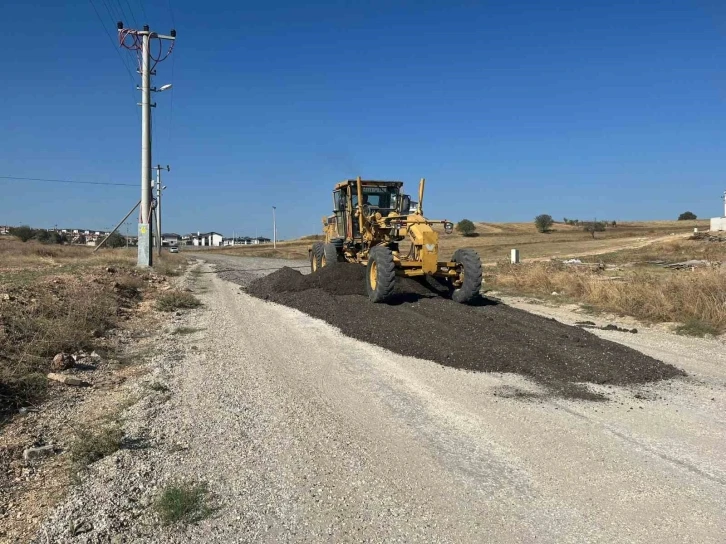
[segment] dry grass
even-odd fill
[[[93,284],[87,285],[72,280],[62,283],[51,283],[40,289],[16,292],[17,299],[0,302],[0,411],[36,401],[41,397],[45,389],[45,375],[51,358],[58,352],[74,352],[93,349],[97,337],[113,324],[117,308],[117,304],[112,294],[99,285]]]
[[[554,291],[568,299],[578,301],[598,309],[635,317],[648,322],[679,322],[689,325],[682,330],[726,332],[726,270],[715,268],[696,269],[692,271],[646,270],[633,270],[622,273],[620,277],[613,279],[605,274],[554,263],[530,263],[517,265],[499,265],[489,279],[494,287],[520,293],[548,296]]]
[[[173,311],[179,309],[192,309],[201,306],[201,302],[195,296],[188,292],[182,291],[168,291],[159,296],[156,301],[156,308],[161,311]]]
[[[0,239],[0,253],[3,257],[0,270],[6,271],[19,268],[54,267],[65,264],[83,261],[88,264],[107,265],[130,265],[135,264],[136,248],[128,249],[124,248],[112,249],[103,248],[94,253],[93,247],[85,246],[53,245],[47,245],[32,241],[25,243],[20,242],[14,239]]]
[[[82,430],[77,432],[75,440],[72,444],[70,450],[71,461],[76,468],[87,466],[115,452],[120,449],[124,433],[117,425],[112,425],[93,430]]]
[[[485,263],[493,263],[508,258],[511,248],[519,248],[522,259],[580,256],[606,253],[645,243],[654,238],[667,236],[673,233],[681,235],[693,231],[694,226],[702,230],[708,229],[708,221],[671,221],[625,222],[596,235],[595,239],[581,227],[556,223],[551,232],[544,234],[538,233],[533,222],[525,223],[488,223],[476,222],[477,231],[474,236],[465,237],[457,233],[446,235],[440,225],[434,227],[440,234],[440,253],[447,259],[457,249],[464,247],[476,249]],[[307,260],[309,247],[315,241],[322,238],[318,235],[310,235],[299,239],[279,243],[273,251],[271,244],[242,246],[205,250],[217,253],[241,256]],[[405,243],[400,246],[404,252],[407,248]]]
[[[230,255],[235,255],[247,257],[272,258],[299,260],[308,260],[308,247],[315,241],[320,238],[316,236],[308,236],[297,240],[282,242],[277,242],[277,248],[273,249],[272,244],[268,244],[241,246],[234,246],[205,250],[204,253],[209,252]]]
[[[593,258],[585,259],[591,261],[600,261],[610,263],[629,263],[638,262],[642,263],[655,262],[679,262],[694,259],[718,262],[726,261],[726,243],[711,242],[679,238],[672,240],[650,244],[639,248],[627,249],[621,251],[605,253]]]
[[[177,253],[175,254],[165,251],[160,255],[154,255],[153,270],[158,273],[167,276],[180,276],[184,271],[187,261],[186,257]]]
[[[41,400],[47,386],[46,374],[52,357],[60,351],[73,352],[94,349],[98,344],[98,337],[115,324],[119,306],[133,304],[141,300],[141,292],[149,286],[135,269],[137,249],[102,249],[95,253],[89,246],[52,246],[31,242],[23,243],[13,239],[0,239],[0,414],[11,412],[18,407]],[[160,261],[161,273],[175,274],[187,260],[177,255],[163,255]]]

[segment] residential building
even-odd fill
[[[198,232],[195,236],[193,233],[190,237],[193,246],[221,246],[223,242],[223,235],[219,233],[215,232],[201,233]]]
[[[180,245],[182,238],[179,234],[173,233],[162,233],[161,240],[162,246],[167,246],[172,247]]]

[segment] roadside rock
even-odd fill
[[[55,373],[49,373],[47,376],[48,379],[62,383],[66,385],[77,386],[90,386],[91,384],[87,382],[73,376],[64,375]]]
[[[23,460],[30,460],[49,456],[54,454],[54,445],[47,445],[45,446],[28,448],[23,451]]]
[[[72,355],[64,352],[62,353],[58,353],[53,359],[51,365],[51,369],[55,371],[59,371],[66,370],[72,368],[75,364],[75,360]]]

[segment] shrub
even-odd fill
[[[156,509],[163,523],[170,524],[181,522],[193,523],[208,517],[212,512],[212,508],[207,505],[208,492],[207,485],[203,483],[187,482],[183,483],[174,483],[165,487],[156,503]]]
[[[168,291],[159,296],[156,302],[157,309],[161,311],[173,311],[179,309],[191,309],[199,307],[201,303],[195,296],[190,293],[183,291]]]
[[[464,236],[471,236],[476,232],[476,227],[473,222],[467,219],[463,219],[457,223],[456,228],[457,232],[458,232]]]
[[[536,217],[534,221],[535,225],[539,233],[545,233],[549,231],[554,223],[553,219],[550,215],[546,214],[541,214]]]
[[[110,248],[117,248],[126,246],[126,239],[122,235],[117,232],[113,232],[108,238],[105,245]]]
[[[23,242],[26,242],[31,239],[35,236],[35,231],[25,224],[24,226],[13,228],[10,229],[10,234],[18,238]]]
[[[679,222],[681,220],[696,220],[697,216],[693,213],[689,211],[680,214],[678,218]]]
[[[119,427],[114,426],[96,431],[81,430],[77,432],[76,439],[72,445],[70,451],[72,461],[78,466],[87,466],[115,452],[120,449],[124,433]]]

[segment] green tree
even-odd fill
[[[606,223],[602,221],[596,221],[583,223],[583,230],[591,234],[593,239],[595,238],[595,232],[604,232],[606,229]]]
[[[464,236],[471,236],[476,232],[476,227],[473,222],[467,219],[463,219],[457,223],[456,228],[457,231]]]
[[[44,244],[51,244],[56,243],[52,232],[44,229],[39,229],[35,231],[35,239]]]
[[[107,247],[114,248],[123,247],[126,245],[126,241],[124,237],[117,232],[115,232],[109,236],[105,244]]]
[[[19,238],[22,242],[26,242],[31,239],[35,236],[35,231],[28,226],[24,224],[23,226],[11,228],[10,230],[10,234]]]
[[[541,233],[545,233],[549,231],[554,223],[553,219],[550,215],[546,214],[542,214],[537,216],[534,220],[535,225],[537,229]]]
[[[696,220],[697,216],[693,213],[689,211],[687,211],[679,215],[678,220]]]

